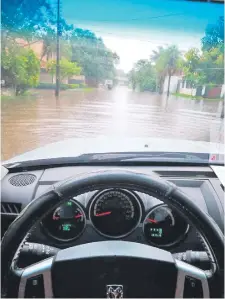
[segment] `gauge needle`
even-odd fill
[[[157,221],[153,219],[150,218],[146,219],[150,222],[155,223],[157,223]]]
[[[107,211],[109,212],[104,212],[96,214],[95,216],[99,217],[100,216],[104,216],[112,214],[111,213],[111,211]]]
[[[83,216],[82,214],[79,214],[74,217],[75,218],[79,218]]]

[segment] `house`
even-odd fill
[[[27,47],[33,50],[35,54],[38,58],[40,61],[40,83],[55,83],[56,79],[55,77],[48,73],[46,69],[47,67],[48,60],[46,55],[43,56],[43,48],[44,44],[42,40],[37,40],[29,43],[23,39],[17,38],[16,40],[18,44],[22,46],[23,47]],[[73,76],[64,80],[63,79],[63,83],[68,84],[85,84],[85,76],[81,75],[79,76]],[[56,59],[56,54],[53,53],[51,59]]]
[[[188,95],[195,97],[200,96],[207,98],[213,98],[211,99],[217,98],[221,98],[224,96],[225,90],[224,84],[222,85],[215,85],[217,84],[211,85],[200,85],[196,87],[193,86],[190,81],[184,80],[184,76],[178,73],[173,76],[171,76],[170,82],[169,93],[176,93]],[[169,80],[168,76],[165,77],[163,88],[163,93],[167,93],[168,87],[168,80]]]
[[[170,82],[169,93],[176,93],[177,91],[178,84],[182,78],[183,74],[181,73],[183,72],[177,71],[174,75],[170,77]],[[168,90],[169,76],[166,76],[164,81],[163,88],[163,93],[167,93]]]

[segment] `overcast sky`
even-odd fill
[[[161,0],[86,0],[81,1],[69,0],[62,0],[62,13],[67,22],[73,24],[77,27],[92,30],[98,37],[102,37],[106,46],[115,51],[120,57],[120,63],[119,68],[129,71],[138,59],[149,57],[153,49],[160,45],[177,44],[181,50],[185,51],[192,47],[200,47],[202,38],[207,24],[212,24],[216,22],[220,16],[224,15],[224,6],[219,4],[202,3],[173,0],[175,1]]]

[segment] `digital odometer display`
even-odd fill
[[[137,226],[140,221],[141,215],[141,207],[139,201],[133,193],[123,190],[108,190],[99,193],[94,199],[90,207],[89,215],[93,225],[98,232],[104,235],[109,237],[116,238],[122,237],[130,233]]]
[[[160,247],[166,247],[174,245],[178,242],[184,237],[187,232],[189,227],[185,220],[179,215],[175,212],[171,210],[168,206],[163,205],[155,207],[150,211],[144,221],[143,228],[145,237],[150,244]]]
[[[60,206],[52,213],[47,216],[42,222],[42,224],[45,230],[49,235],[58,240],[65,241],[69,241],[77,238],[83,231],[85,227],[86,223],[86,219],[85,214],[81,206],[73,200],[69,200]]]

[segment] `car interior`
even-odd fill
[[[216,174],[210,166],[151,166],[147,165],[135,166],[62,166],[34,167],[30,169],[8,168],[8,172],[2,177],[2,199],[1,206],[2,236],[4,235],[1,246],[2,258],[2,295],[6,297],[35,298],[51,297],[82,298],[113,298],[132,297],[143,298],[158,297],[162,298],[173,297],[196,298],[223,297],[224,235],[224,188]]]

